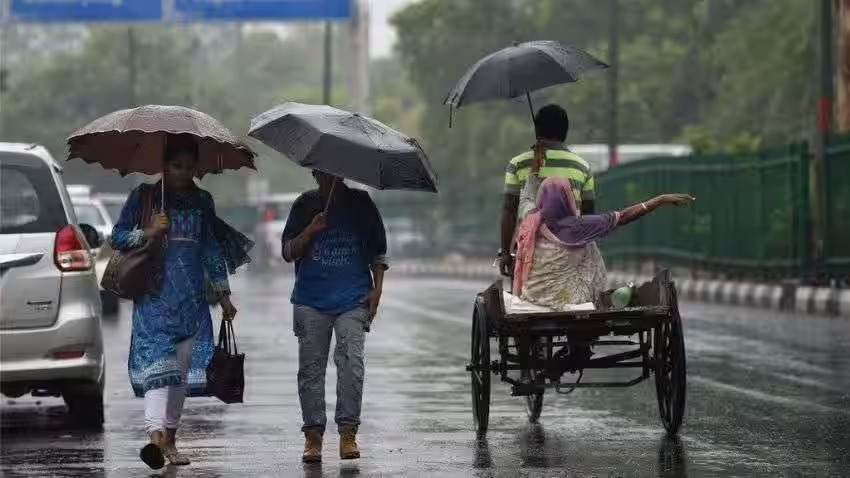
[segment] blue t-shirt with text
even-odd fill
[[[373,285],[370,266],[377,260],[382,261],[386,251],[386,239],[385,230],[378,210],[366,192],[345,187],[338,190],[326,215],[327,228],[317,234],[304,256],[295,263],[296,280],[291,299],[293,304],[308,306],[328,314],[340,314],[360,306]],[[315,215],[322,211],[324,203],[318,191],[314,190],[301,195],[293,205],[284,230],[282,241],[283,245],[298,236],[310,223]]]

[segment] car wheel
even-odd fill
[[[110,292],[105,290],[101,290],[100,294],[102,305],[102,310],[104,315],[112,316],[117,315],[120,309],[120,300],[117,296]]]
[[[98,429],[102,428],[104,421],[103,383],[84,383],[70,384],[63,392],[63,398],[68,408],[71,417],[75,423],[85,428]]]

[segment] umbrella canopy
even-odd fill
[[[199,152],[198,176],[202,178],[206,174],[219,172],[225,169],[255,168],[253,160],[255,154],[217,120],[206,114],[186,107],[174,106],[149,105],[136,108],[117,111],[99,118],[74,133],[68,138],[69,152],[67,159],[80,158],[89,163],[100,163],[104,168],[117,170],[123,175],[136,172],[151,175],[162,172],[165,143],[168,134],[190,134],[198,138]]]
[[[608,65],[595,58],[581,49],[554,41],[532,41],[505,48],[489,55],[479,61],[466,72],[446,98],[444,104],[450,105],[454,109],[470,103],[495,99],[510,99],[529,94],[534,91],[555,85],[578,81],[583,72],[608,68]]]
[[[358,182],[377,189],[398,189],[437,192],[435,175],[426,155],[415,139],[409,137],[371,118],[324,105],[312,105],[296,103],[286,103],[263,113],[252,120],[249,136],[257,139],[301,166],[321,171]]]

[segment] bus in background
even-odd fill
[[[687,156],[692,153],[692,149],[689,145],[677,144],[624,144],[617,147],[619,165],[648,158],[668,156]],[[609,168],[609,155],[608,146],[604,144],[576,144],[569,147],[571,151],[579,155],[589,163],[594,174],[600,174]]]

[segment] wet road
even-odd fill
[[[285,476],[738,476],[789,474],[844,476],[850,472],[850,321],[692,304],[683,304],[689,377],[688,403],[681,439],[677,444],[663,438],[652,381],[627,389],[584,389],[567,396],[546,396],[541,426],[527,426],[522,400],[508,396],[508,387],[494,380],[489,439],[477,442],[473,431],[467,363],[471,300],[487,284],[446,280],[389,279],[382,309],[367,340],[367,373],[361,441],[363,459],[340,463],[336,435],[327,433],[324,465],[304,467],[299,461],[302,443],[295,380],[298,347],[290,329],[289,279],[244,277],[234,282],[239,345],[247,354],[246,404],[227,406],[213,399],[189,399],[182,434],[183,447],[195,462],[189,467],[165,470],[164,476],[208,477]],[[69,426],[60,399],[2,399],[2,476],[97,476],[122,477],[153,476],[136,458],[142,441],[142,402],[132,398],[125,373],[129,330],[129,309],[125,306],[119,319],[104,324],[108,363],[107,422],[103,433],[79,432]],[[334,369],[331,364],[327,381],[329,417],[333,416]]]

